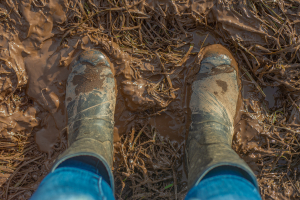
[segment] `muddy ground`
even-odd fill
[[[298,0],[243,0],[239,1],[221,0],[114,0],[108,1],[92,0],[4,0],[0,2],[0,143],[0,199],[29,199],[42,179],[49,171],[55,159],[67,146],[67,122],[64,102],[66,80],[77,55],[84,50],[93,48],[103,51],[110,59],[114,67],[118,90],[115,118],[114,145],[114,173],[117,199],[183,199],[187,191],[186,178],[184,163],[184,143],[189,127],[188,107],[189,89],[192,75],[199,69],[198,53],[201,48],[211,44],[223,44],[232,51],[239,65],[242,88],[243,104],[239,111],[240,119],[235,126],[233,149],[251,166],[257,177],[263,199],[299,199],[300,152],[299,135],[300,89],[299,85],[300,9]]]

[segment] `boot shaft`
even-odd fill
[[[107,180],[112,188],[114,184],[111,168],[113,160],[113,142],[114,116],[116,100],[115,83],[113,71],[109,62],[105,55],[98,51],[90,50],[80,54],[77,61],[72,68],[72,71],[68,78],[66,89],[66,102],[68,117],[68,148],[62,155],[61,154],[51,170],[53,171],[62,163],[67,160],[79,156],[91,156],[99,161],[98,169],[103,171],[104,167],[107,173],[105,176],[111,180]]]
[[[201,50],[199,54],[202,58],[199,71],[192,85],[192,93],[189,106],[192,114],[191,118],[192,120],[186,146],[186,157],[188,172],[188,186],[190,188],[199,183],[206,174],[213,169],[222,166],[231,166],[243,172],[256,187],[257,185],[256,179],[252,171],[244,161],[233,151],[231,147],[233,135],[233,125],[240,92],[237,64],[232,55],[226,48],[220,45],[211,45]]]

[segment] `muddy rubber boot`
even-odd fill
[[[75,158],[91,158],[84,161],[85,162],[90,162],[91,165],[96,165],[98,171],[104,172],[107,174],[101,174],[107,181],[114,190],[114,183],[111,168],[113,160],[113,139],[114,119],[115,105],[116,101],[115,84],[114,76],[108,60],[101,52],[94,50],[89,50],[80,54],[77,61],[74,65],[67,81],[65,102],[67,107],[68,121],[68,140],[69,148],[61,155],[53,166],[52,171],[68,160]]]
[[[201,50],[200,55],[204,56],[201,62],[200,69],[192,85],[192,94],[189,106],[192,114],[191,120],[192,120],[186,145],[186,158],[188,173],[188,187],[191,188],[199,183],[207,173],[222,166],[226,167],[230,166],[233,169],[238,171],[251,182],[254,186],[258,188],[256,178],[249,166],[241,159],[231,147],[234,129],[233,125],[236,112],[240,92],[238,74],[238,65],[230,52],[226,48],[221,45],[216,44],[207,47]]]

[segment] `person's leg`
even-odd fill
[[[230,200],[261,200],[260,195],[256,187],[248,179],[249,177],[237,168],[229,166],[222,166],[212,170],[205,176],[203,178],[200,183],[191,188],[186,196],[186,200]]]
[[[72,71],[68,78],[66,89],[66,103],[68,118],[68,138],[69,148],[59,156],[51,171],[42,182],[37,190],[33,195],[31,199],[53,199],[58,200],[62,199],[71,200],[92,199],[90,200],[107,199],[113,199],[114,183],[111,168],[113,156],[113,140],[114,116],[116,97],[113,71],[105,55],[98,51],[94,50],[90,50],[84,52],[79,55],[78,60],[72,67]]]
[[[57,167],[54,171],[47,175],[40,185],[38,189],[31,198],[31,200],[54,200],[103,200],[101,199],[114,200],[113,190],[109,184],[109,178],[106,172],[104,167],[103,170],[99,170],[101,163],[96,159],[92,157],[86,156],[79,157],[75,157],[65,161]]]
[[[199,56],[202,60],[200,65],[200,69],[194,80],[192,87],[192,94],[189,106],[192,114],[190,129],[186,145],[186,152],[188,175],[188,186],[190,190],[187,195],[186,199],[207,199],[211,200],[224,199],[234,200],[241,199],[260,199],[258,189],[256,178],[249,166],[241,159],[231,147],[233,132],[233,125],[239,98],[240,92],[237,63],[230,52],[226,48],[221,45],[211,45],[201,50]]]

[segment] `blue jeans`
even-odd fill
[[[188,193],[185,198],[187,200],[261,200],[260,194],[254,185],[247,176],[242,172],[238,170],[234,167],[228,166],[222,166],[212,170],[201,180],[199,184],[193,187]]]
[[[111,200],[115,200],[114,196],[113,191],[109,184],[109,178],[101,176],[101,171],[99,172],[96,167],[89,164],[85,162],[81,159],[76,159],[76,156],[75,159],[71,159],[64,162],[57,167],[54,172],[48,174],[41,183],[36,191],[29,200],[105,200],[103,199]]]
[[[79,160],[74,159],[62,164],[53,172],[47,175],[31,198],[31,200],[100,200],[104,199],[111,200],[115,199],[111,188],[108,183],[107,177],[102,178],[101,172],[97,171],[95,167]],[[192,188],[188,193],[185,199],[188,200],[261,200],[259,193],[254,185],[243,176],[243,174],[229,167],[225,168],[220,167],[216,170],[213,170],[206,175],[200,183]]]

